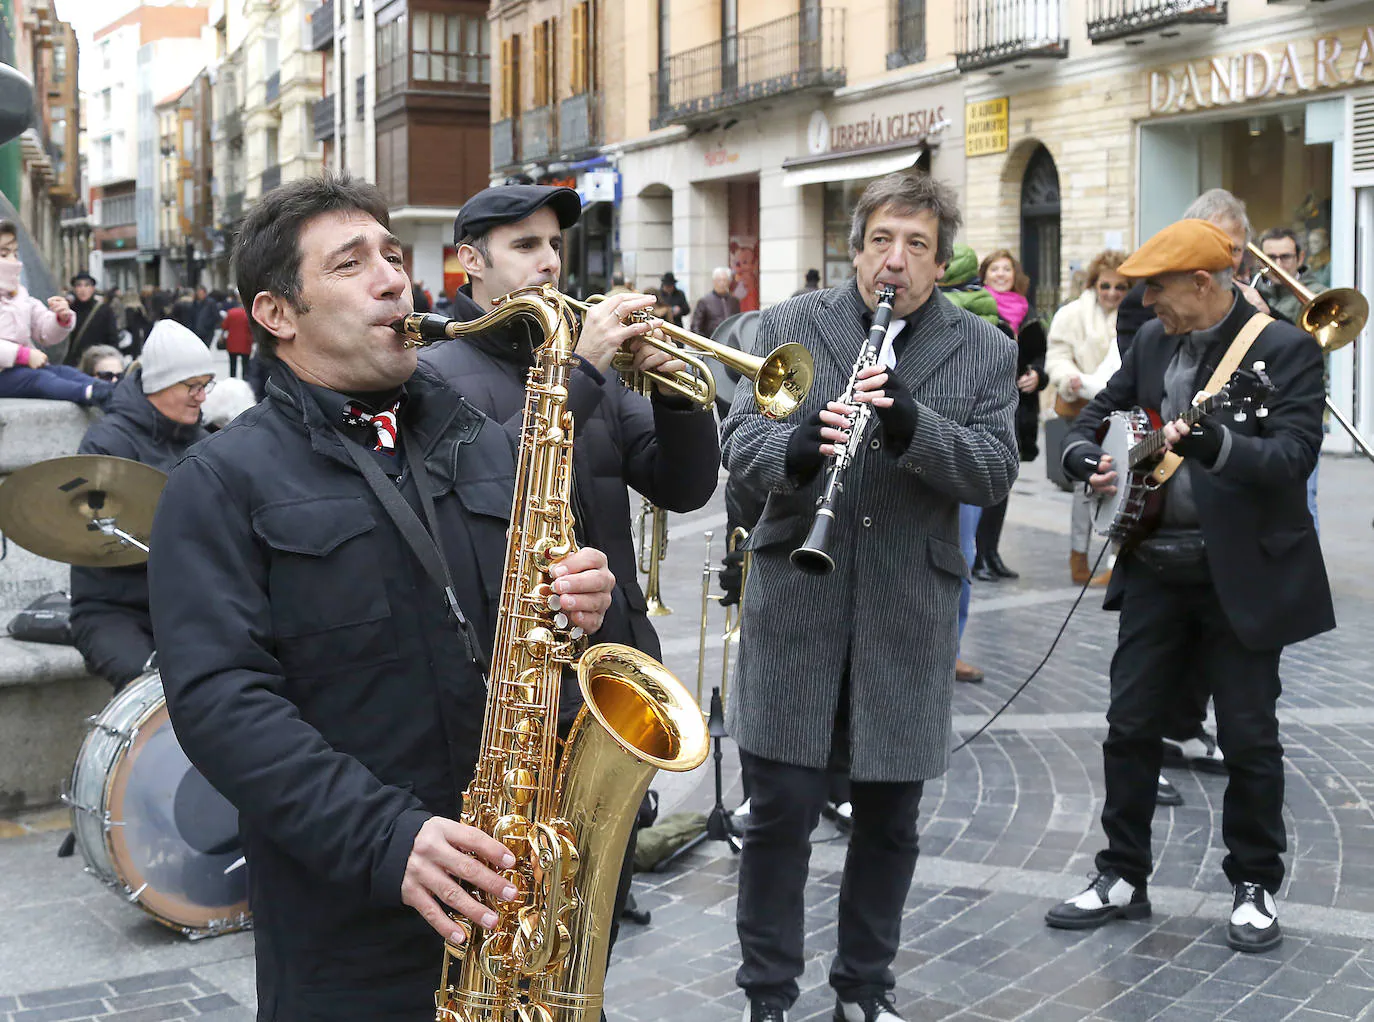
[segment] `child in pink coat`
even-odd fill
[[[70,401],[84,406],[107,403],[114,387],[69,367],[51,364],[43,349],[57,344],[67,337],[75,323],[75,316],[64,297],[54,296],[44,303],[30,295],[20,282],[23,265],[18,256],[17,230],[11,221],[0,220],[0,398],[35,398]]]

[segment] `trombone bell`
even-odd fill
[[[1246,250],[1261,263],[1271,278],[1291,291],[1304,304],[1295,323],[1300,329],[1312,335],[1324,352],[1329,354],[1354,341],[1363,330],[1369,315],[1369,301],[1359,292],[1350,288],[1332,288],[1316,294],[1281,268],[1254,243],[1249,243]]]

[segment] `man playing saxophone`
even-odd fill
[[[327,176],[288,183],[263,197],[243,222],[234,253],[238,287],[250,310],[258,348],[275,356],[265,400],[203,444],[172,471],[160,505],[150,573],[152,616],[171,717],[190,760],[240,810],[256,933],[260,1020],[430,1019],[443,941],[460,944],[494,916],[469,890],[511,901],[519,894],[498,871],[513,865],[506,847],[455,819],[480,743],[486,695],[482,665],[490,651],[515,470],[511,437],[421,366],[392,325],[413,308],[400,242],[389,230],[386,201],[372,185]],[[587,633],[599,629],[614,583],[603,553],[585,547],[552,569],[560,610]]]
[[[740,863],[737,926],[743,959],[736,978],[749,1000],[744,1022],[784,1022],[804,970],[804,897],[812,831],[827,797],[827,768],[849,768],[853,827],[839,901],[838,948],[830,973],[837,1022],[898,1022],[891,995],[903,907],[917,858],[916,821],[924,780],[943,773],[947,761],[961,581],[969,572],[958,543],[959,504],[991,505],[1005,497],[1017,475],[1015,345],[985,322],[953,305],[934,287],[950,257],[960,218],[952,191],[924,176],[891,175],[869,184],[853,213],[850,241],[856,276],[840,287],[796,296],[764,312],[757,337],[761,351],[782,339],[804,343],[815,355],[816,381],[794,424],[768,421],[756,411],[747,387],[741,388],[723,427],[725,465],[745,485],[769,496],[749,541],[754,563],[743,599],[744,628],[728,720],[750,782],[751,813]],[[828,454],[845,441],[857,446],[834,509],[829,545],[834,571],[817,577],[801,574],[788,559],[811,526]],[[866,436],[848,434],[853,407],[838,403],[871,326],[882,285],[896,289],[880,361],[858,373],[856,399],[875,408]]]

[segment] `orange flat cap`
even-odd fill
[[[1224,270],[1232,267],[1232,238],[1210,221],[1198,219],[1185,219],[1176,222],[1158,232],[1137,249],[1117,270],[1122,276],[1139,279],[1169,273]]]

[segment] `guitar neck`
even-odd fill
[[[1162,428],[1150,433],[1132,447],[1129,456],[1130,468],[1134,469],[1142,462],[1160,453],[1165,447],[1164,433]],[[1182,419],[1190,428],[1222,406],[1225,400],[1225,389],[1216,395],[1209,396],[1173,420]]]

